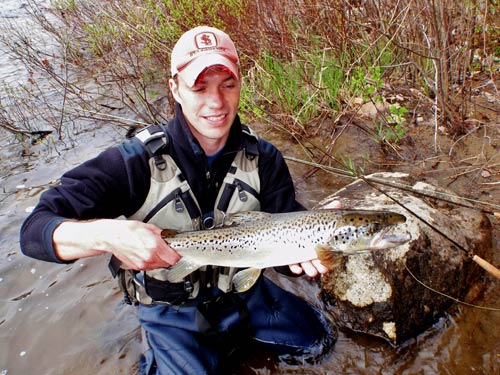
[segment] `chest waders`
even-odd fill
[[[162,125],[155,125],[140,131],[136,136],[144,145],[150,154],[151,183],[149,192],[142,207],[127,219],[138,220],[155,225],[162,229],[168,228],[180,231],[207,230],[224,225],[224,219],[227,214],[243,211],[260,209],[259,195],[260,189],[260,181],[258,171],[258,137],[247,127],[243,125],[247,147],[237,152],[218,192],[212,216],[204,218],[199,205],[187,181],[171,156],[165,153],[169,141]],[[175,305],[184,304],[197,297],[202,288],[217,286],[224,294],[232,290],[232,279],[239,268],[205,266],[189,275],[181,283],[170,283],[166,281],[169,270],[165,268],[140,272],[122,269],[118,260],[112,256],[110,267],[113,276],[117,277],[127,303],[148,305],[159,304]]]

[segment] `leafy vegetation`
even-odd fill
[[[128,126],[152,123],[168,116],[168,107],[158,101],[168,95],[166,80],[169,74],[169,55],[172,45],[183,32],[196,25],[207,24],[223,29],[233,37],[240,52],[244,80],[241,109],[245,121],[269,122],[283,130],[306,137],[323,132],[331,134],[344,114],[368,102],[387,104],[372,120],[376,129],[374,136],[379,143],[396,145],[405,137],[407,108],[386,103],[387,85],[393,82],[403,82],[432,100],[436,108],[436,121],[452,135],[464,134],[467,130],[464,123],[470,104],[471,74],[479,70],[491,75],[499,70],[494,63],[499,57],[498,0],[437,1],[419,0],[404,2],[393,0],[364,1],[346,0],[300,0],[276,1],[212,0],[188,1],[125,0],[117,2],[98,0],[52,0],[50,14],[40,9],[30,0],[30,8],[36,23],[58,42],[58,51],[52,53],[39,49],[29,33],[20,30],[0,38],[1,47],[25,65],[32,74],[22,89],[10,88],[6,92],[17,92],[15,96],[5,96],[0,104],[0,126],[19,135],[49,127],[60,135],[73,133],[63,129],[82,121],[108,121]],[[42,94],[45,89],[36,84],[40,79],[49,82],[57,103]],[[32,114],[26,102],[37,100]],[[41,112],[51,114],[40,121]],[[118,108],[120,116],[110,114]]]

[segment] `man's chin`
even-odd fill
[[[203,131],[203,135],[204,135],[209,138],[219,138],[225,136],[229,131],[231,126],[226,123],[224,124],[208,124],[204,127]]]

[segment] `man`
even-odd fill
[[[168,268],[181,258],[161,237],[161,228],[182,230],[207,229],[223,224],[225,214],[246,210],[260,210],[272,213],[304,209],[296,200],[292,179],[280,152],[269,143],[257,137],[239,121],[237,114],[241,85],[238,54],[228,34],[212,27],[197,27],[183,34],[172,50],[170,89],[176,102],[175,116],[166,126],[154,125],[141,131],[131,140],[109,150],[63,175],[60,186],[51,189],[43,194],[38,205],[21,227],[21,249],[26,255],[43,260],[62,263],[111,252],[113,271],[117,274],[128,300],[139,305],[138,314],[148,348],[142,361],[142,371],[147,374],[220,374],[220,361],[239,345],[250,339],[269,346],[281,354],[316,357],[327,348],[332,338],[322,316],[303,300],[281,289],[262,276],[248,292],[234,293],[230,279],[239,269],[207,267],[188,276],[183,282],[174,284],[164,281]],[[313,277],[328,270],[316,260],[288,266],[293,274],[305,273]],[[116,219],[124,215],[128,220]]]

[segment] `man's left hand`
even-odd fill
[[[303,262],[299,264],[293,264],[289,266],[292,273],[299,275],[303,273],[303,272],[307,275],[311,277],[315,277],[319,275],[319,274],[323,274],[329,271],[329,269],[321,263],[319,259],[314,259],[314,260]]]

